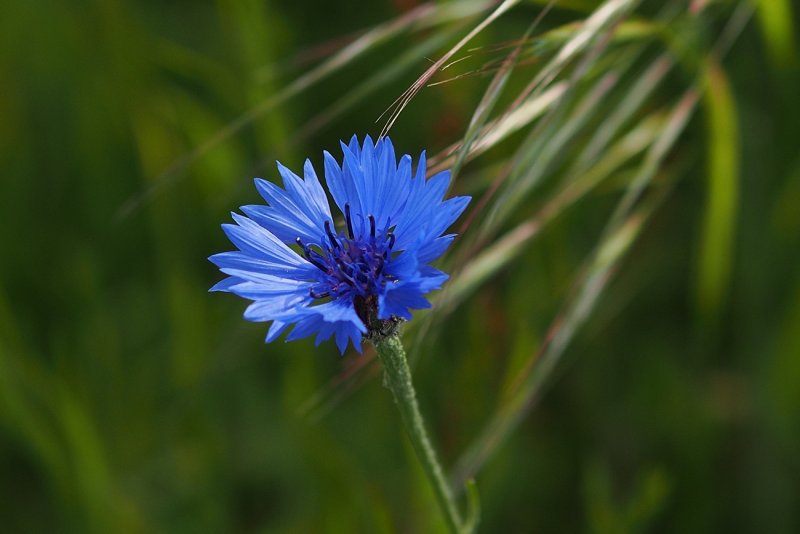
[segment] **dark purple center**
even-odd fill
[[[304,243],[299,237],[295,240],[301,248],[305,258],[323,272],[324,276],[310,291],[312,298],[319,299],[329,297],[335,298],[345,296],[368,298],[378,294],[387,280],[392,279],[384,271],[386,264],[390,259],[395,242],[395,235],[390,231],[376,232],[376,220],[372,214],[367,217],[369,224],[369,233],[355,238],[349,204],[345,204],[346,235],[335,233],[331,221],[326,221],[324,226],[327,241],[314,246]]]

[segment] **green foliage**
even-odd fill
[[[205,292],[220,276],[204,258],[229,246],[219,228],[231,209],[257,200],[251,177],[276,179],[275,158],[296,169],[354,133],[377,135],[388,126],[397,149],[413,154],[427,147],[432,169],[454,168],[454,192],[475,196],[444,265],[453,279],[404,330],[422,411],[455,489],[474,476],[481,495],[481,532],[796,532],[800,527],[800,159],[800,66],[797,62],[797,8],[789,1],[462,1],[364,3],[205,2],[10,2],[0,18],[0,239],[4,253],[0,268],[0,521],[3,532],[429,532],[443,529],[434,498],[405,438],[373,353],[338,357],[334,347],[307,342],[262,344],[265,327],[244,322],[242,301]]]

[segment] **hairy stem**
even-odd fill
[[[443,474],[442,469],[426,432],[422,416],[419,410],[403,345],[396,334],[374,341],[381,361],[385,370],[386,385],[392,392],[406,430],[426,474],[435,491],[436,497],[450,531],[456,534],[470,532],[474,527],[473,521],[463,522],[460,516],[451,490]]]

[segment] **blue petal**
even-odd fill
[[[238,225],[225,224],[221,226],[231,241],[243,252],[278,263],[284,263],[288,266],[300,266],[307,262],[269,231],[247,218],[234,213],[231,215]]]
[[[327,341],[336,331],[336,323],[328,323],[322,322],[320,325],[319,331],[315,340],[315,346],[319,346],[323,341]]]
[[[284,277],[290,277],[307,280],[312,278],[320,271],[308,262],[303,262],[299,264],[290,264],[283,262],[275,262],[263,257],[256,258],[248,255],[240,251],[231,252],[220,253],[210,256],[209,260],[221,269],[238,269],[248,271],[254,271],[267,274]]]
[[[354,134],[351,138],[348,146],[353,154],[357,157],[360,157],[361,153],[361,147],[358,140],[357,136]],[[370,136],[366,136],[367,139],[370,139]]]
[[[313,211],[313,207],[305,205],[303,201],[297,201],[285,191],[269,181],[258,178],[255,181],[258,192],[269,204],[274,213],[273,220],[281,222],[288,228],[295,228],[300,231],[291,240],[299,236],[306,239],[319,234],[320,225],[310,218],[308,213]],[[265,226],[268,230],[273,229]]]
[[[244,314],[244,318],[249,321],[256,322],[263,322],[273,320],[281,320],[281,322],[288,322],[296,316],[299,303],[303,300],[296,296],[271,296],[270,298],[262,300],[257,300],[249,305]]]
[[[411,157],[405,154],[398,164],[391,141],[387,138],[382,138],[375,146],[372,155],[373,162],[368,166],[367,149],[363,150],[361,160],[367,179],[367,192],[369,196],[367,211],[375,217],[378,228],[385,230],[394,225],[400,212],[407,200],[409,183],[411,176]]]
[[[426,152],[424,149],[420,154],[418,162],[416,175],[414,180],[421,183],[424,183],[427,171],[427,165]]]
[[[378,304],[378,319],[386,319],[395,316],[410,320],[412,316],[409,308],[422,309],[431,307],[430,303],[424,298],[423,294],[416,284],[408,283],[401,283],[388,286],[384,294],[379,295]]]
[[[420,290],[425,293],[441,288],[442,284],[449,278],[449,275],[439,270],[429,266],[423,266],[420,270],[420,277],[418,283]]]
[[[315,333],[320,329],[323,322],[320,317],[313,315],[307,315],[299,319],[295,324],[292,330],[286,338],[286,341],[293,341],[307,337]]]
[[[311,299],[308,288],[310,286],[296,288],[284,287],[285,288],[265,287],[252,282],[243,282],[231,287],[230,292],[244,298],[255,301],[262,300],[289,299],[286,301],[295,306],[304,306],[310,304]]]
[[[385,181],[386,176],[379,176],[376,166],[376,157],[373,144],[370,137],[366,136],[362,149],[360,158],[355,159],[356,170],[360,171],[359,175],[360,183],[357,183],[357,189],[362,203],[363,215],[375,215],[375,205],[379,183]],[[346,163],[348,159],[345,155]]]
[[[387,175],[389,177],[384,180],[384,189],[381,191],[376,209],[376,216],[379,227],[393,226],[397,221],[402,209],[404,208],[409,195],[411,176],[411,156],[404,155],[397,166],[396,171]]]
[[[392,142],[387,136],[379,139],[375,146],[376,158],[378,165],[377,171],[380,176],[391,177],[395,173],[397,166],[397,160]],[[385,181],[391,183],[388,179]]]
[[[209,292],[230,292],[231,287],[242,282],[243,281],[233,277],[227,277],[216,284],[209,289]]]
[[[233,269],[226,269],[222,271],[241,280],[240,284],[230,287],[231,292],[237,291],[239,292],[252,290],[254,292],[262,292],[263,294],[299,292],[303,290],[307,290],[315,282],[300,281],[292,279],[283,278],[251,271],[244,271]],[[257,296],[251,298],[260,298]]]
[[[335,331],[336,337],[335,341],[340,352],[340,354],[344,354],[347,346],[348,340],[352,341],[354,348],[358,353],[362,353],[362,335],[357,325],[350,323],[339,323],[339,327]]]
[[[300,223],[298,219],[294,217],[288,217],[283,213],[269,206],[261,205],[246,205],[240,207],[241,211],[252,220],[275,235],[282,243],[295,244],[296,238],[300,237],[305,243],[312,243],[318,241],[320,232],[315,229],[312,231],[308,225],[304,223]]]
[[[395,257],[385,265],[385,272],[394,278],[400,280],[404,280],[414,275],[417,271],[419,263],[415,254],[409,251],[404,251]]]
[[[449,184],[450,176],[449,170],[437,174],[422,185],[419,184],[419,178],[415,179],[403,214],[397,225],[395,232],[397,243],[396,247],[402,249],[419,237],[419,229],[431,222],[431,218],[436,216],[441,204],[441,200],[445,193]]]
[[[307,159],[304,167],[305,181],[300,178],[279,162],[277,164],[279,172],[282,176],[285,188],[295,203],[312,221],[316,228],[322,228],[325,221],[332,220],[327,200],[310,162]]]
[[[346,204],[350,204],[351,208],[360,210],[360,205],[355,187],[350,179],[346,180],[340,167],[336,160],[329,152],[325,151],[323,156],[324,158],[325,180],[329,190],[336,204],[342,213],[344,213]]]
[[[270,326],[265,341],[269,343],[273,341],[279,337],[284,330],[291,324],[291,323],[274,320]]]
[[[439,237],[427,242],[426,244],[421,246],[416,252],[418,261],[421,263],[428,263],[436,259],[443,254],[455,238],[455,234],[450,234],[448,235]]]
[[[313,201],[317,206],[321,213],[327,217],[327,219],[331,219],[331,215],[330,208],[327,196],[321,184],[314,168],[310,160],[306,159],[304,166],[304,177],[307,190]]]
[[[343,300],[334,300],[315,306],[306,309],[306,313],[311,313],[320,315],[326,322],[349,322],[355,325],[360,332],[366,333],[367,329],[357,314],[351,301]]]
[[[352,341],[355,348],[361,353],[361,335],[367,331],[366,327],[358,316],[350,300],[340,299],[342,300],[334,300],[318,305],[304,308],[302,312],[303,317],[287,339],[294,339],[317,333],[322,334],[325,339],[329,338],[331,333],[335,333],[340,352],[344,352],[348,338]],[[344,348],[341,344],[344,339]]]
[[[456,221],[466,208],[471,200],[470,197],[461,196],[449,199],[439,204],[436,208],[426,227],[429,236],[439,236]]]
[[[351,188],[348,189],[348,194],[347,203],[349,203],[353,217],[353,222],[354,230],[357,236],[363,236],[366,229],[365,223],[369,214],[371,214],[371,201],[365,176],[359,160],[346,145],[342,145],[344,160],[342,167],[342,178],[345,184],[351,184]]]

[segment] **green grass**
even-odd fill
[[[796,532],[800,527],[800,215],[798,9],[789,1],[486,1],[369,3],[354,11],[347,3],[216,2],[196,3],[89,2],[79,6],[42,0],[10,4],[0,19],[0,245],[0,530],[7,532],[434,532],[444,529],[431,491],[401,428],[373,352],[339,358],[335,347],[307,342],[263,344],[266,327],[242,320],[243,301],[206,291],[220,276],[205,257],[229,247],[219,227],[239,205],[258,201],[251,177],[276,178],[274,159],[298,170],[307,156],[320,168],[322,149],[335,149],[339,139],[389,130],[397,149],[413,154],[427,148],[432,169],[454,168],[453,194],[471,194],[475,200],[456,226],[460,236],[441,264],[453,277],[404,331],[423,413],[455,488],[474,475],[481,495],[481,532]]]

